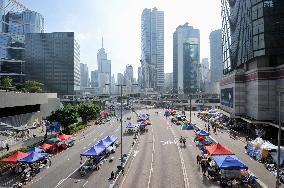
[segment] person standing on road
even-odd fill
[[[9,145],[10,144],[6,143],[6,150],[9,151]]]

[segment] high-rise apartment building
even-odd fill
[[[89,75],[88,68],[87,64],[80,63],[80,84],[81,88],[84,88],[89,87]]]
[[[25,63],[23,55],[24,55],[25,45],[25,33],[42,33],[44,30],[44,19],[41,14],[33,11],[28,10],[26,7],[15,0],[0,0],[0,14],[1,18],[0,31],[0,83],[4,77],[8,76],[12,78],[14,83],[19,83],[25,81],[25,77],[24,73]]]
[[[133,81],[133,69],[132,65],[126,65],[125,76],[126,77],[131,81],[132,84]]]
[[[71,95],[75,94],[75,91],[80,89],[80,47],[75,38],[73,32],[56,32],[54,33],[31,33],[25,35],[25,53],[24,58],[26,62],[26,73],[27,79],[31,80],[35,80],[43,83],[46,92],[51,92],[58,93],[60,96],[65,95]]]
[[[173,91],[180,93],[194,93],[200,91],[200,81],[201,77],[200,70],[200,34],[199,30],[194,28],[186,23],[186,24],[178,26],[175,31],[173,35]]]
[[[210,43],[210,60],[211,64],[210,68],[211,72],[211,82],[218,82],[222,79],[223,75],[223,70],[222,51],[222,33],[221,29],[219,29],[211,32],[209,37]]]
[[[230,113],[233,117],[237,116],[253,124],[257,121],[258,124],[262,123],[277,126],[274,122],[279,122],[279,114],[282,114],[282,122],[284,119],[284,107],[280,113],[279,106],[284,106],[283,101],[284,97],[282,94],[282,103],[279,99],[279,93],[284,91],[284,0],[278,0],[240,1],[232,2],[228,0],[222,0],[222,31],[223,69],[224,77],[221,82],[221,108]]]
[[[156,7],[152,9],[144,9],[141,18],[141,52],[142,80],[143,78],[142,85],[143,88],[151,88],[159,90],[163,89],[164,81],[164,11],[158,11]]]
[[[94,70],[96,71],[91,71],[91,84],[90,82],[91,86],[92,87],[98,87],[99,86],[99,82],[98,78],[99,74],[98,70]]]

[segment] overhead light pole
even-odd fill
[[[279,122],[278,137],[278,144],[277,159],[277,173],[276,188],[279,188],[280,186],[280,160],[281,154],[280,150],[281,140],[282,139],[281,136],[282,127],[281,118],[281,105],[282,99],[281,101],[282,96],[284,93],[284,92],[279,92],[279,118],[278,116]]]

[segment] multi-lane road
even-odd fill
[[[117,182],[116,187],[123,188],[170,188],[215,187],[219,187],[219,185],[203,176],[196,163],[196,157],[200,152],[193,141],[194,139],[194,131],[181,130],[180,126],[176,126],[163,116],[163,109],[152,109],[148,110],[141,110],[137,113],[149,113],[152,125],[148,127],[148,131],[140,135],[134,147],[130,147],[133,141],[133,135],[123,135],[123,153],[127,153],[131,150],[132,152],[126,166],[124,175]],[[92,126],[77,136],[77,142],[74,146],[58,155],[53,158],[51,167],[44,170],[33,179],[28,185],[28,187],[59,188],[68,187],[92,187],[107,188],[110,184],[109,179],[111,171],[115,171],[120,162],[120,148],[117,148],[117,152],[109,157],[114,157],[114,162],[105,161],[100,170],[91,172],[82,178],[78,172],[80,165],[80,154],[99,140],[108,135],[114,135],[120,138],[120,123],[114,118],[109,122],[102,125]],[[273,185],[273,177],[264,171],[260,175],[268,185]],[[124,117],[124,125],[127,125],[126,117],[131,116],[134,124],[136,121],[136,115],[129,111]],[[180,136],[187,137],[187,142],[186,147],[181,147],[179,143]],[[228,140],[225,144],[229,144],[229,137],[227,138],[226,133],[219,136],[214,135],[218,141],[223,142],[222,138]],[[194,123],[202,124],[201,120],[193,116],[192,119]],[[238,156],[245,162],[252,163],[251,161],[247,161],[246,157]],[[234,151],[239,149],[230,145],[226,145]],[[259,165],[252,166],[254,172]],[[157,110],[160,115],[154,115]],[[241,143],[239,148],[243,147]]]

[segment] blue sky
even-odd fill
[[[96,54],[101,46],[101,38],[104,37],[104,47],[109,57],[112,61],[112,71],[115,75],[119,72],[124,72],[126,64],[131,64],[134,66],[135,76],[137,76],[137,70],[141,54],[140,41],[141,14],[144,8],[152,8],[155,6],[160,10],[165,11],[165,72],[172,72],[172,35],[178,25],[181,25],[187,22],[196,28],[200,29],[201,37],[201,58],[210,57],[209,40],[209,35],[211,31],[221,28],[221,5],[220,0],[17,0],[30,9],[41,13],[45,19],[45,32],[68,31],[74,31],[79,41],[81,48],[81,62],[88,64],[89,70],[93,70],[97,68]]]

